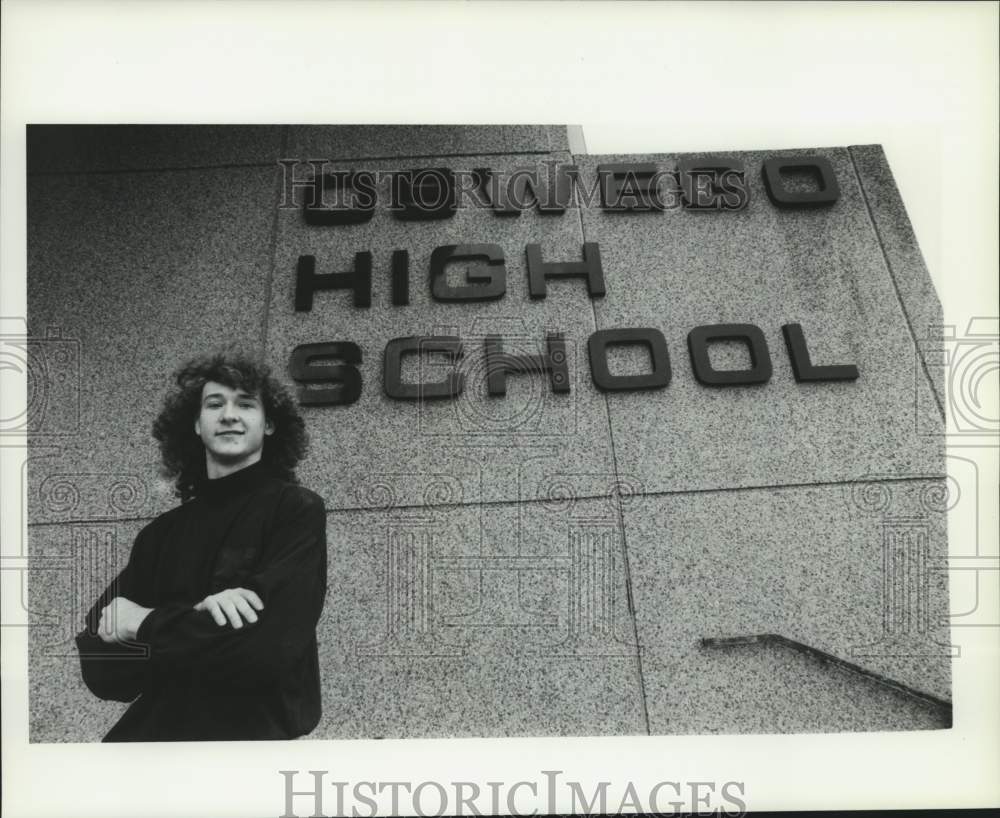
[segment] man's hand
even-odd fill
[[[146,617],[154,609],[141,606],[124,597],[115,597],[101,612],[98,628],[98,636],[105,642],[111,642],[134,641],[139,627]]]
[[[224,626],[228,622],[236,629],[242,628],[245,621],[249,623],[254,623],[258,621],[256,611],[262,611],[264,606],[258,595],[251,590],[240,588],[233,588],[224,590],[208,596],[193,607],[196,611],[208,611],[219,626]]]

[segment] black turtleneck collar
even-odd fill
[[[261,460],[251,465],[223,477],[214,479],[205,479],[198,484],[195,497],[205,499],[212,502],[218,502],[227,500],[252,490],[273,478],[274,474],[266,463]]]

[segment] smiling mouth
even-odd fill
[[[245,434],[242,432],[233,430],[231,431],[227,431],[216,433],[216,436],[231,436],[235,435],[239,436]]]

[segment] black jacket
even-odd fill
[[[153,520],[138,535],[127,566],[89,611],[86,628],[76,637],[84,682],[99,698],[134,702],[103,741],[286,739],[309,733],[320,720],[321,700],[316,629],[326,593],[326,518],[323,500],[310,490],[275,478],[261,462],[219,479],[205,482],[195,498]],[[235,630],[231,625],[219,626],[207,611],[192,610],[206,595],[235,586],[254,590],[265,604],[257,622]],[[140,626],[134,644],[108,644],[96,635],[101,609],[116,595],[153,609]]]

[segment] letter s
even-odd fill
[[[330,383],[327,388],[311,389],[301,385],[298,391],[300,405],[350,405],[357,401],[362,391],[362,378],[355,364],[360,364],[362,359],[361,351],[357,344],[348,341],[307,344],[299,345],[292,351],[289,364],[289,374],[298,383]],[[345,364],[315,364],[316,359],[339,359]]]
[[[745,795],[745,786],[743,782],[731,781],[724,783],[721,789],[721,794],[723,799],[731,803],[738,810],[734,814],[726,810],[727,815],[735,814],[742,815],[746,815],[746,802],[741,798],[729,794],[730,787],[738,789],[740,796]]]

